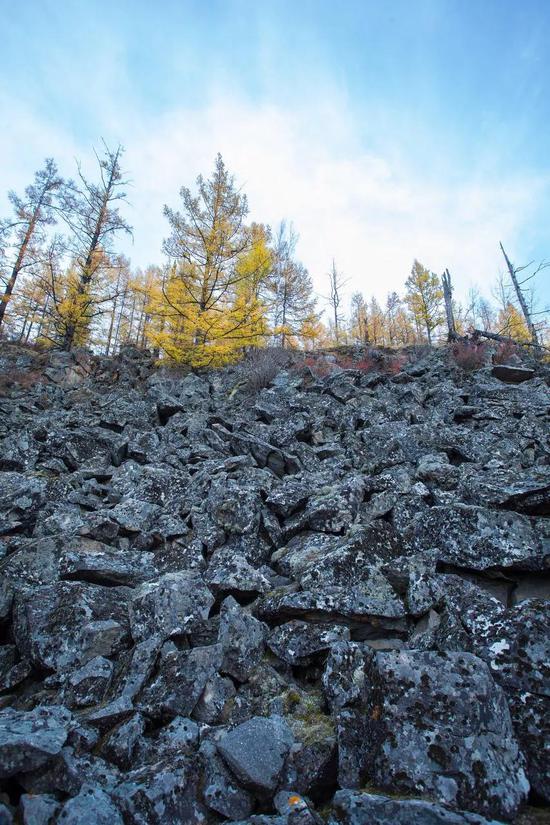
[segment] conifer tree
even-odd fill
[[[113,240],[119,232],[131,233],[131,228],[119,212],[118,204],[126,200],[125,184],[119,161],[124,150],[119,146],[113,152],[105,145],[103,156],[96,155],[99,169],[99,178],[96,183],[85,177],[79,165],[77,182],[70,181],[64,189],[62,203],[62,215],[70,230],[67,249],[71,259],[71,264],[62,284],[62,299],[54,302],[58,315],[58,327],[62,332],[61,347],[66,350],[87,342],[92,318],[103,311],[102,307],[111,300],[103,293],[108,271],[113,269]]]
[[[62,186],[63,182],[58,173],[57,167],[53,159],[49,158],[45,162],[44,167],[35,174],[34,183],[27,187],[23,199],[12,192],[8,194],[15,213],[13,219],[4,220],[0,226],[0,243],[2,254],[0,258],[0,278],[4,283],[3,293],[0,297],[0,329],[4,321],[5,314],[17,280],[21,273],[37,265],[41,254],[41,248],[44,242],[44,230],[46,226],[55,223],[55,196]]]
[[[260,285],[270,269],[266,230],[245,225],[248,208],[247,199],[237,188],[219,153],[212,177],[206,181],[201,175],[197,179],[197,195],[184,186],[180,191],[182,212],[165,207],[164,213],[170,223],[171,235],[164,241],[164,250],[175,265],[165,283],[158,288],[152,302],[152,312],[164,318],[164,326],[154,325],[149,337],[153,344],[163,350],[171,358],[195,366],[218,365],[235,360],[242,348],[257,342],[264,333],[261,321]]]
[[[443,293],[439,279],[435,274],[427,270],[419,261],[415,260],[409,277],[406,282],[406,300],[418,330],[425,330],[428,343],[431,345],[433,332],[444,320],[443,307],[442,309]]]
[[[274,338],[276,343],[283,348],[296,345],[305,337],[317,336],[319,332],[318,325],[319,318],[315,311],[316,301],[313,295],[313,286],[307,269],[294,258],[298,237],[293,228],[282,221],[277,232],[273,249],[273,262],[270,274],[266,282],[265,291],[270,313]]]

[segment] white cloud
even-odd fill
[[[174,111],[134,132],[128,143],[127,162],[136,183],[132,196],[136,240],[134,258],[155,260],[167,227],[160,213],[164,201],[177,206],[177,191],[182,184],[191,186],[198,171],[209,174],[216,151],[220,151],[249,198],[252,218],[275,224],[283,217],[293,221],[300,235],[299,254],[311,273],[318,293],[326,292],[325,278],[333,256],[349,281],[348,293],[356,289],[382,298],[390,288],[401,291],[415,256],[438,273],[447,266],[453,273],[458,293],[464,294],[473,281],[486,289],[500,268],[498,241],[504,238],[512,248],[548,186],[548,181],[529,177],[470,178],[457,183],[453,176],[435,181],[427,174],[395,165],[397,161],[367,153],[358,145],[355,119],[337,103],[307,106],[300,112],[284,111],[272,106],[253,106],[242,101],[221,96],[199,110]]]
[[[455,172],[440,180],[424,170],[407,168],[388,147],[387,156],[371,154],[360,145],[358,123],[338,98],[310,102],[299,111],[283,110],[273,105],[253,105],[226,93],[217,93],[200,108],[179,108],[158,117],[140,118],[138,111],[122,113],[114,126],[111,106],[103,121],[98,115],[98,134],[113,141],[126,134],[125,165],[132,177],[130,220],[134,226],[135,245],[126,250],[138,266],[161,260],[161,242],[168,229],[161,210],[165,202],[177,207],[180,185],[192,186],[199,171],[208,176],[218,150],[250,199],[251,218],[275,225],[282,217],[293,221],[300,235],[298,254],[310,270],[318,293],[326,293],[325,279],[333,257],[348,280],[348,294],[357,289],[382,300],[388,290],[401,291],[415,256],[437,273],[448,267],[453,275],[459,296],[474,282],[486,290],[501,266],[497,241],[503,238],[512,250],[548,190],[548,179],[513,175],[496,177],[474,173],[457,183]],[[91,155],[90,147],[81,147],[69,130],[56,127],[20,106],[11,106],[12,129],[0,135],[0,152],[8,170],[3,186],[23,189],[46,154],[55,156],[66,175],[74,174],[74,156]]]

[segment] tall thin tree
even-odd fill
[[[89,294],[92,283],[101,278],[101,274],[110,268],[114,237],[121,232],[131,234],[131,228],[119,212],[119,204],[126,200],[125,186],[128,182],[124,180],[120,164],[123,148],[119,145],[113,152],[104,144],[103,156],[96,154],[99,170],[99,182],[93,182],[84,175],[79,164],[77,182],[70,182],[64,189],[62,215],[70,230],[69,252],[73,259],[74,279],[69,291],[68,302],[72,303],[64,328],[62,349],[70,350],[79,336],[89,322],[90,307],[95,303]]]
[[[63,183],[53,159],[47,158],[42,169],[36,172],[34,182],[26,188],[24,199],[12,192],[8,194],[15,213],[15,220],[4,222],[2,236],[6,239],[4,250],[11,248],[13,252],[9,273],[0,302],[0,328],[4,321],[6,310],[18,278],[22,271],[36,263],[44,240],[44,226],[55,223],[54,200]],[[4,264],[11,258],[5,251]]]

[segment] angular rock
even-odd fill
[[[19,805],[20,805],[21,820],[24,825],[50,825],[57,821],[57,814],[61,806],[59,802],[54,796],[46,794],[40,795],[23,794],[20,799]]]
[[[62,670],[87,661],[97,654],[97,632],[89,636],[90,623],[95,622],[116,622],[121,644],[128,629],[127,601],[130,592],[126,588],[105,587],[77,582],[59,582],[55,584],[38,587],[31,591],[17,594],[14,609],[14,633],[18,649],[38,667],[50,670]],[[114,628],[109,625],[109,637],[111,641]]]
[[[226,711],[230,702],[236,694],[236,689],[233,682],[230,678],[215,675],[208,680],[202,693],[193,711],[193,718],[200,722],[212,725],[218,724],[223,721],[226,715]]]
[[[111,682],[113,671],[113,664],[103,657],[95,657],[70,675],[64,695],[64,699],[70,707],[84,707],[88,705],[96,704],[102,700]]]
[[[153,553],[142,551],[118,551],[106,545],[90,540],[81,540],[77,547],[65,550],[61,555],[59,567],[60,578],[92,582],[98,584],[115,584],[135,586],[154,577],[156,573]]]
[[[201,746],[200,751],[203,767],[204,777],[203,798],[209,809],[233,821],[250,815],[254,806],[254,800],[251,794],[239,785],[218,754],[214,743],[206,740]]]
[[[505,692],[512,718],[514,730],[527,761],[527,774],[532,788],[538,796],[550,803],[550,617],[547,602],[536,600],[527,600],[514,608],[489,617],[473,613],[467,617],[467,625],[472,634],[473,651],[488,664],[493,677]]]
[[[232,597],[228,597],[221,605],[219,635],[218,640],[221,645],[223,656],[221,667],[223,672],[232,676],[240,682],[245,682],[259,662],[263,653],[265,640],[267,633],[267,627],[240,607]]]
[[[204,576],[205,581],[214,594],[231,594],[241,597],[268,592],[271,588],[269,580],[231,547],[223,547],[214,552]]]
[[[175,757],[166,762],[159,762],[129,772],[123,781],[113,790],[113,798],[123,814],[124,821],[133,825],[181,825],[181,823],[208,823],[207,810],[199,798],[199,793],[196,770],[184,757]]]
[[[142,585],[135,594],[130,604],[130,619],[132,635],[135,641],[142,641],[153,635],[158,634],[168,637],[190,632],[201,620],[206,619],[215,600],[199,574],[187,571],[165,574],[155,581]]]
[[[414,799],[406,800],[393,799],[388,797],[348,790],[340,790],[335,793],[333,813],[328,825],[390,825],[500,825],[496,822],[466,811],[452,811],[439,805],[427,801]]]
[[[492,367],[492,373],[494,377],[506,383],[517,384],[527,381],[533,378],[535,374],[534,370],[527,368],[513,365],[497,364]]]
[[[109,796],[100,789],[85,785],[77,796],[65,803],[58,817],[58,822],[67,825],[80,825],[85,821],[92,822],[96,825],[124,825],[122,815]]]
[[[493,817],[512,818],[527,797],[529,786],[525,772],[525,761],[514,735],[509,711],[501,688],[493,682],[488,667],[479,658],[466,653],[428,653],[402,651],[398,653],[377,653],[372,662],[368,675],[372,685],[371,716],[381,728],[381,743],[374,755],[373,769],[375,781],[380,787],[410,793],[426,792],[441,803]]]
[[[307,665],[315,655],[329,649],[339,641],[345,641],[349,639],[349,629],[342,625],[316,624],[295,620],[279,626],[270,633],[267,642],[269,648],[281,659],[292,665]]]
[[[528,571],[540,571],[549,568],[550,546],[542,541],[528,518],[518,514],[493,511],[485,508],[461,504],[451,506],[440,506],[432,507],[418,518],[414,526],[413,548],[417,552],[434,553],[438,561],[451,565],[481,571],[496,568],[505,568]]]
[[[18,773],[31,771],[51,761],[61,750],[67,738],[71,720],[71,713],[62,706],[40,706],[29,712],[20,712],[9,708],[0,710],[0,776],[4,778],[13,776]]]
[[[176,716],[189,716],[197,703],[207,683],[220,668],[223,656],[221,645],[213,645],[206,647],[200,647],[187,651],[172,650],[161,659],[156,675],[143,691],[139,699],[139,706],[146,715],[156,719],[170,719]]]
[[[356,704],[365,697],[366,686],[365,663],[371,660],[373,655],[370,651],[366,660],[366,655],[356,643],[345,641],[337,641],[331,647],[322,678],[323,687],[328,702],[331,708],[337,710],[345,706]]]
[[[224,735],[217,744],[217,748],[225,762],[240,782],[245,786],[262,793],[272,793],[275,789],[281,772],[293,742],[293,736],[286,722],[281,717],[273,716],[269,718],[254,717],[234,728]]]

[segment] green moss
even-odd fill
[[[323,712],[324,699],[320,693],[316,691],[306,692],[291,688],[283,694],[284,710],[296,738],[303,743],[308,745],[324,741],[335,736],[335,727],[332,719]]]

